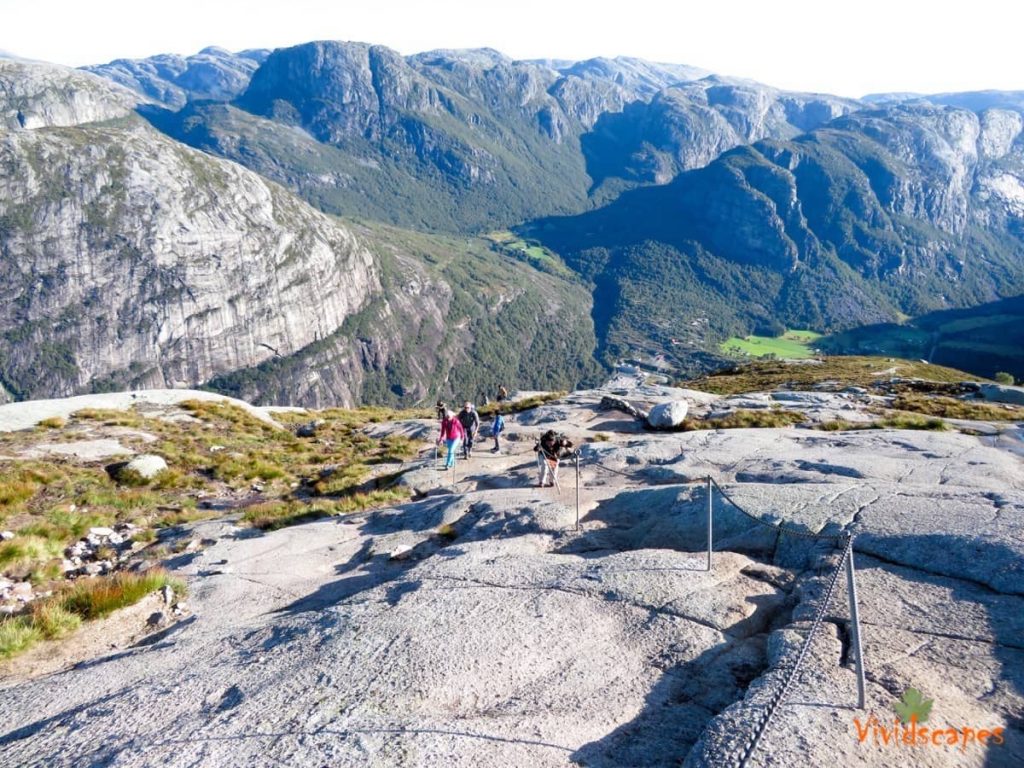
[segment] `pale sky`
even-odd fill
[[[190,54],[212,44],[232,50],[281,47],[319,39],[349,40],[383,44],[406,54],[437,48],[493,47],[515,58],[584,58],[621,55],[699,66],[721,74],[746,77],[782,88],[855,96],[884,91],[938,92],[989,89],[1024,90],[1024,60],[1021,56],[1024,4],[1018,0],[853,0],[705,0],[701,2],[641,0],[520,0],[513,2],[434,0],[369,0],[321,2],[310,0],[163,0],[0,0],[0,50],[23,57],[75,66],[167,53]]]

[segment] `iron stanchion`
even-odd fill
[[[580,454],[578,449],[574,454],[575,464],[576,488],[575,498],[576,506],[576,519],[575,530],[580,531],[580,470],[579,466]]]
[[[707,480],[707,566],[706,570],[710,572],[712,567],[712,550],[713,528],[713,508],[712,485],[712,477],[708,475]]]
[[[858,609],[858,603],[853,556],[853,539],[851,536],[848,546],[848,551],[846,561],[846,570],[851,620],[851,640],[855,657],[858,689],[858,709],[864,710],[866,699],[865,673],[862,653],[861,632]]]

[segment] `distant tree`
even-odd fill
[[[994,374],[994,380],[1000,384],[1013,385],[1014,383],[1014,377],[1010,373],[1001,371]]]

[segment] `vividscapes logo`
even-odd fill
[[[908,688],[894,708],[898,718],[891,721],[892,725],[871,714],[863,724],[859,718],[854,718],[857,739],[859,743],[867,743],[882,747],[904,748],[956,747],[965,752],[969,746],[998,746],[1004,744],[1004,727],[985,729],[964,726],[956,727],[948,725],[944,727],[933,725],[925,728],[922,724],[928,721],[934,701],[926,698],[917,688]]]

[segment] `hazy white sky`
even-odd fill
[[[582,58],[623,55],[701,66],[719,73],[747,77],[780,87],[856,96],[879,91],[941,92],[990,88],[1024,90],[1024,62],[1020,56],[1024,13],[1022,0],[853,0],[715,0],[663,2],[655,0],[520,0],[513,2],[434,0],[370,0],[323,2],[308,0],[163,0],[0,0],[0,49],[21,56],[76,66],[168,52],[189,55],[210,44],[232,49],[280,47],[318,39],[356,40],[387,45],[405,54],[441,47],[493,47],[515,58]]]

